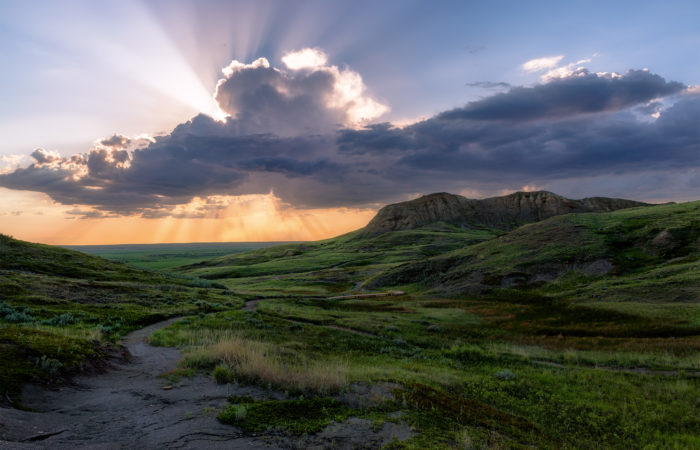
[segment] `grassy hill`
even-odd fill
[[[432,223],[409,229],[375,234],[359,231],[324,241],[273,247],[178,268],[177,272],[214,279],[237,293],[259,299],[253,310],[224,312],[157,333],[157,340],[172,345],[202,341],[186,357],[185,366],[215,368],[219,379],[235,378],[305,392],[306,396],[326,396],[356,383],[396,383],[395,402],[373,416],[387,421],[386,411],[400,410],[420,434],[406,443],[407,448],[498,447],[580,448],[637,446],[689,448],[700,445],[697,436],[700,382],[700,201],[620,210],[612,212],[559,215],[506,232],[486,228],[468,229],[445,223]],[[235,410],[263,407],[263,403],[238,403],[221,419],[245,427],[246,420],[235,419]],[[233,346],[250,355],[250,362],[232,363],[223,349]],[[381,293],[389,290],[405,291],[400,296],[342,298],[341,294]],[[220,341],[199,335],[202,327],[220,335]],[[252,365],[258,351],[267,355],[263,366]],[[236,323],[236,342],[226,333]],[[247,426],[257,430],[265,424],[250,422]]]
[[[239,305],[220,285],[204,280],[141,270],[119,263],[62,248],[24,242],[0,234],[0,360],[4,362],[0,375],[0,394],[4,400],[15,398],[22,383],[28,381],[52,381],[85,368],[89,362],[98,360],[114,340],[125,332],[174,315],[192,314]]]
[[[173,269],[178,273],[215,280],[230,287],[235,287],[238,292],[254,295],[312,295],[348,291],[379,270],[404,262],[427,258],[493,238],[496,232],[491,230],[467,230],[443,223],[436,223],[418,229],[398,231],[370,237],[363,236],[361,230],[334,238],[315,242],[276,246],[214,259]]]
[[[120,333],[169,315],[190,314],[189,318],[153,334],[152,343],[185,348],[184,369],[209,373],[217,382],[253,383],[273,392],[267,399],[235,398],[218,419],[263,435],[273,423],[276,433],[314,433],[335,420],[358,416],[378,425],[405,420],[417,433],[397,448],[630,448],[698,448],[700,381],[700,201],[593,213],[557,215],[510,230],[465,226],[451,222],[410,223],[410,228],[378,233],[355,232],[323,241],[275,246],[178,267],[169,274],[151,272],[73,252],[1,238],[0,243],[0,356],[10,361],[9,370],[1,371],[6,392],[15,393],[21,378],[47,379],[76,369],[99,354]],[[403,295],[362,297],[361,294],[403,290]],[[244,310],[236,296],[249,301]]]
[[[609,213],[570,214],[523,226],[498,238],[423,260],[406,264],[377,276],[369,285],[376,286],[400,284],[417,280],[419,285],[443,293],[477,292],[506,287],[531,287],[552,282],[571,272],[590,278],[636,275],[670,266],[692,274],[697,265],[700,248],[700,201],[623,210]],[[698,298],[697,291],[679,292],[680,298]],[[651,300],[665,301],[668,295],[654,297],[650,295]]]

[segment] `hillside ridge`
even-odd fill
[[[548,191],[534,191],[530,192],[516,192],[509,195],[478,200],[444,192],[431,194],[409,201],[388,205],[382,208],[363,230],[362,236],[378,235],[391,231],[407,230],[438,222],[443,222],[464,228],[478,229],[483,228],[492,228],[508,231],[524,224],[543,220],[554,216],[572,213],[603,212],[610,212],[623,209],[650,205],[646,203],[623,199],[600,197],[593,197],[577,200],[569,199]]]

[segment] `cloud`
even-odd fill
[[[483,45],[474,47],[475,46],[469,46],[469,45],[464,47],[464,51],[465,50],[472,55],[474,55],[483,51],[487,48]]]
[[[22,165],[27,162],[28,158],[26,155],[0,155],[0,174],[7,173],[11,172]]]
[[[48,151],[42,148],[37,148],[29,155],[36,160],[36,164],[41,165],[49,164],[63,160],[58,152],[52,151]]]
[[[564,55],[559,55],[555,56],[545,57],[533,59],[526,62],[520,67],[527,72],[537,72],[545,70],[551,69],[557,66],[560,61],[564,58]]]
[[[127,147],[131,141],[128,137],[121,135],[114,134],[114,135],[108,138],[103,139],[98,142],[98,145],[105,147],[113,148],[118,149],[123,149]]]
[[[368,95],[362,78],[358,73],[346,68],[341,70],[337,66],[327,65],[327,56],[318,49],[304,49],[297,52],[290,52],[281,58],[288,71],[272,67],[267,59],[261,57],[248,65],[234,60],[222,70],[225,77],[218,82],[215,97],[222,111],[231,117],[229,130],[235,129],[238,134],[271,133],[282,136],[291,136],[303,133],[324,133],[336,130],[339,126],[354,127],[365,125],[388,111],[388,107]]]
[[[479,87],[487,89],[501,89],[510,88],[511,86],[509,83],[503,82],[479,81],[477,82],[471,82],[466,84],[467,86],[474,87]]]
[[[201,114],[174,128],[169,134],[135,144],[136,139],[116,135],[99,141],[91,151],[66,157],[37,148],[32,164],[0,174],[0,187],[44,192],[61,204],[84,205],[74,210],[80,217],[118,214],[148,217],[212,217],[226,208],[229,197],[272,194],[287,203],[298,207],[374,206],[434,191],[497,193],[526,186],[554,186],[564,194],[567,180],[598,180],[600,186],[616,186],[615,177],[623,177],[627,187],[646,177],[645,190],[629,190],[636,193],[656,191],[656,198],[664,197],[665,181],[674,175],[700,169],[700,94],[645,70],[633,70],[619,76],[581,71],[531,87],[516,87],[400,128],[389,123],[372,123],[359,127],[351,112],[357,102],[375,101],[367,97],[359,74],[330,65],[315,51],[300,54],[286,69],[273,68],[263,57],[249,64],[233,62],[225,69],[216,93],[219,106],[230,115],[222,122]],[[700,186],[691,184],[692,177],[680,176],[672,192],[686,191],[700,196]],[[337,99],[338,86],[362,86]],[[356,80],[343,85],[345,76]]]
[[[532,73],[539,72],[545,72],[540,76],[541,82],[548,82],[558,78],[565,78],[573,76],[587,69],[581,65],[591,62],[592,58],[586,58],[567,64],[560,64],[565,55],[557,55],[559,56],[548,57],[535,59],[528,61],[521,66],[524,71]],[[604,73],[597,74],[603,76],[609,75],[614,77],[620,75],[613,72],[612,74]]]
[[[533,120],[545,118],[562,118],[585,113],[596,113],[608,111],[615,111],[680,92],[686,88],[682,83],[668,82],[661,77],[644,70],[630,70],[624,76],[620,75],[590,73],[584,68],[567,77],[555,78],[546,83],[530,87],[515,87],[504,93],[499,93],[456,109],[439,114],[442,119],[502,120]]]
[[[327,55],[319,49],[315,48],[306,48],[299,51],[286,53],[281,59],[284,64],[290,69],[295,70],[321,67],[327,65]]]

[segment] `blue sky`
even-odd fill
[[[0,3],[0,182],[0,220],[21,230],[30,220],[25,212],[41,202],[43,213],[78,221],[132,219],[179,221],[241,215],[242,198],[255,198],[275,208],[268,219],[293,211],[306,218],[313,211],[370,211],[384,204],[443,190],[473,197],[500,195],[518,190],[548,189],[569,197],[610,196],[657,202],[700,199],[700,3],[694,1],[651,2],[393,1],[122,1],[7,1]],[[314,232],[317,238],[346,230],[336,227]],[[292,232],[285,239],[300,238]]]
[[[647,68],[665,78],[691,85],[700,83],[700,4],[694,1],[658,2],[654,1],[578,2],[466,1],[440,2],[406,1],[188,2],[76,1],[40,2],[6,1],[0,4],[0,83],[0,118],[3,135],[10,135],[0,149],[3,154],[29,153],[39,145],[66,153],[78,152],[97,138],[114,133],[132,134],[165,131],[199,111],[170,95],[177,89],[169,85],[162,93],[148,84],[174,70],[188,68],[207,91],[213,91],[220,69],[234,59],[248,62],[262,55],[276,64],[284,52],[309,47],[323,48],[333,64],[346,65],[361,74],[370,91],[392,108],[387,120],[403,120],[432,115],[446,108],[459,106],[490,92],[465,84],[478,81],[502,81],[517,85],[537,82],[537,75],[525,73],[519,67],[529,59],[562,54],[568,62],[591,58],[587,67],[596,72]],[[110,61],[109,47],[134,53],[128,61]],[[149,81],[128,73],[143,64]]]

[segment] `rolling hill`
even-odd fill
[[[323,241],[280,245],[211,259],[157,273],[67,250],[0,237],[0,392],[16,407],[23,382],[53,383],[102,359],[122,333],[169,316],[189,316],[151,335],[152,344],[179,347],[185,353],[179,369],[184,373],[206,373],[219,383],[258,384],[261,397],[233,396],[218,420],[261,436],[322,435],[321,428],[341,426],[346,417],[371,423],[399,423],[415,432],[400,444],[407,448],[495,447],[500,448],[697,447],[698,385],[700,374],[700,203],[649,205],[614,199],[569,200],[547,192],[523,193],[477,202],[442,193],[382,209],[367,228]]]
[[[323,367],[362,382],[392,382],[402,386],[403,406],[420,434],[407,448],[450,447],[461,440],[455,430],[465,430],[475,447],[612,448],[628,446],[697,447],[697,422],[690,411],[697,410],[700,356],[700,201],[678,204],[650,205],[611,199],[568,200],[550,193],[520,193],[479,204],[450,194],[438,194],[382,209],[366,228],[324,241],[272,247],[177,268],[178,272],[216,280],[250,301],[241,315],[230,315],[232,321],[242,324],[249,339],[270,343],[295,361],[308,357],[310,367]],[[174,336],[223,323],[206,319],[174,332]],[[226,420],[239,424],[246,421],[230,419],[240,405],[232,405]],[[241,377],[240,367],[224,364]],[[255,380],[271,380],[261,371]]]
[[[4,362],[0,375],[0,394],[3,402],[16,397],[22,384],[28,381],[49,382],[80,370],[101,357],[113,341],[125,332],[174,315],[190,314],[240,304],[223,290],[223,286],[204,280],[137,269],[124,264],[66,249],[16,240],[0,234],[0,360]]]
[[[465,203],[463,198],[449,194],[437,194],[382,209],[366,228],[339,237],[317,242],[279,246],[205,261],[175,269],[181,273],[216,280],[242,295],[270,296],[343,295],[399,290],[415,294],[444,297],[504,296],[516,291],[541,298],[583,304],[602,310],[638,314],[646,318],[675,320],[694,329],[700,325],[700,202],[677,204],[651,205],[624,200],[599,198],[573,201],[545,192],[515,194],[486,201],[484,211],[469,206],[465,216],[458,216],[455,205]],[[517,204],[500,220],[492,220],[493,205]],[[508,231],[503,227],[523,221],[531,222]],[[584,212],[595,208],[604,212]],[[379,232],[393,227],[402,229]]]

